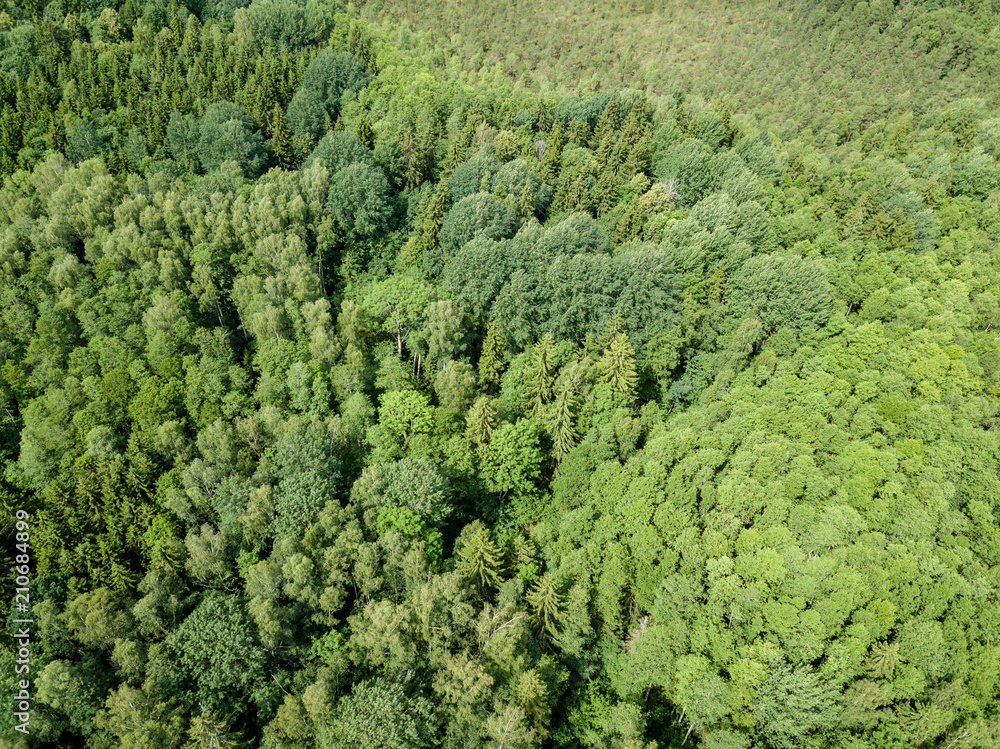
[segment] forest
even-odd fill
[[[1000,2],[823,0],[783,4],[634,0],[616,3],[455,0],[0,0],[0,484],[3,597],[12,603],[0,640],[0,749],[91,747],[98,749],[681,749],[996,749],[1000,744],[1000,68]],[[28,725],[9,708],[25,679],[31,699]],[[30,620],[30,671],[21,667],[24,620]]]

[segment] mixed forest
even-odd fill
[[[658,3],[371,1],[345,6],[331,0],[0,0],[0,486],[4,600],[14,600],[15,512],[29,515],[32,624],[30,735],[15,732],[11,710],[0,710],[0,747],[350,749],[996,749],[1000,742],[1000,14],[989,2]],[[14,610],[1,636],[0,695],[16,693]]]

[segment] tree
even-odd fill
[[[358,682],[351,692],[339,701],[328,724],[317,730],[317,746],[321,749],[343,749],[360,746],[383,747],[387,749],[417,749],[433,746],[435,730],[432,704],[420,693],[408,693],[399,683],[380,679]]]
[[[360,162],[344,167],[333,176],[329,189],[327,207],[339,227],[350,240],[361,240],[371,238],[387,230],[394,211],[390,199],[390,188],[383,172],[376,167]]]
[[[402,357],[404,344],[409,334],[419,323],[426,311],[431,292],[430,287],[415,276],[397,274],[385,280],[372,283],[361,297],[363,310],[375,320],[380,322],[384,331],[391,334],[394,339],[398,356]]]
[[[199,702],[212,711],[225,712],[233,699],[246,699],[265,677],[264,666],[264,652],[255,635],[255,630],[247,616],[245,607],[239,597],[216,594],[205,598],[173,633],[169,634],[159,657],[166,659],[162,666],[152,666],[154,679],[166,677],[171,683],[162,685],[166,693],[178,694],[178,686],[182,684],[192,684],[192,691],[181,691],[179,695],[184,701]]]
[[[541,641],[553,645],[559,645],[559,632],[562,615],[563,598],[555,588],[555,583],[550,574],[545,574],[538,579],[532,588],[526,595],[526,600],[532,611],[537,633]]]
[[[536,489],[534,482],[540,475],[543,458],[540,448],[537,429],[532,421],[525,419],[521,419],[514,423],[507,423],[496,429],[483,460],[482,473],[488,488],[503,498],[508,496],[525,497],[533,494]]]
[[[486,336],[477,366],[479,383],[485,388],[494,388],[498,385],[506,363],[506,353],[497,323],[491,319],[487,325]]]
[[[271,114],[270,126],[272,135],[268,145],[272,160],[275,164],[285,169],[289,169],[293,166],[292,137],[288,129],[284,111],[276,104]]]
[[[306,34],[305,8],[291,0],[253,0],[247,9],[246,14],[247,21],[254,38],[262,48],[272,45],[294,49],[301,46]]]
[[[472,581],[476,583],[481,593],[496,589],[500,586],[503,567],[502,553],[492,539],[488,530],[479,523],[465,527],[456,546],[456,554],[458,558],[457,571]]]
[[[484,146],[462,164],[457,166],[447,180],[447,188],[452,198],[456,203],[478,192],[491,192],[493,188],[493,176],[499,172],[502,166],[500,161],[496,157],[491,146]]]
[[[825,683],[820,674],[808,665],[803,665],[792,668],[788,664],[782,663],[777,665],[757,693],[754,711],[757,717],[759,734],[769,745],[779,749],[789,749],[800,746],[810,735],[832,728],[836,723],[837,712],[835,708],[837,701],[836,689],[832,685]]]
[[[463,311],[453,304],[452,300],[441,300],[429,303],[426,310],[427,321],[420,335],[426,343],[428,360],[437,363],[440,368],[449,362],[462,356],[465,352],[467,332],[467,319]]]
[[[761,321],[765,331],[774,331],[781,327],[822,326],[829,317],[831,301],[826,269],[819,261],[802,259],[796,256],[766,255],[752,258],[733,274],[727,286],[725,301],[736,316],[752,315]]]
[[[183,739],[183,717],[176,708],[175,704],[155,698],[146,687],[138,688],[126,684],[119,687],[108,696],[104,710],[96,716],[96,722],[120,740],[120,746],[126,749],[153,749],[158,746],[167,749],[179,748]]]
[[[471,365],[463,361],[450,360],[438,374],[434,382],[434,387],[440,406],[458,415],[462,415],[470,406],[475,396],[475,376]]]
[[[368,430],[368,439],[376,450],[394,458],[409,449],[419,436],[429,433],[433,423],[430,404],[426,396],[413,390],[387,391],[380,399],[378,423]]]
[[[441,249],[446,258],[452,257],[465,244],[476,237],[497,240],[513,236],[518,226],[516,211],[508,203],[497,200],[493,195],[486,193],[476,193],[459,200],[445,215],[439,235]]]
[[[233,160],[238,164],[247,177],[254,178],[260,174],[266,163],[266,157],[263,138],[250,117],[237,105],[227,102],[219,102],[208,107],[199,124],[197,149],[200,162],[206,171],[215,171],[225,160]]]
[[[335,174],[344,168],[356,163],[366,163],[374,167],[375,162],[368,148],[354,135],[345,131],[331,131],[323,136],[303,164],[303,168],[309,168],[314,164],[319,163],[326,167],[330,174]]]
[[[552,333],[548,332],[536,345],[533,349],[531,363],[526,373],[527,379],[528,394],[535,409],[548,402],[551,396],[551,390],[555,375],[552,359],[555,342]]]
[[[536,744],[536,736],[527,723],[525,711],[516,703],[512,702],[501,709],[492,713],[487,719],[483,729],[486,736],[492,740],[491,745],[499,749],[526,749]]]
[[[452,513],[451,492],[447,479],[433,462],[425,457],[407,457],[398,461],[381,467],[382,479],[385,485],[379,502],[388,507],[403,507],[408,509],[432,527],[440,527]]]
[[[233,732],[227,721],[215,713],[201,706],[201,713],[192,719],[188,733],[189,737],[188,746],[192,749],[237,749],[245,745],[239,735]]]
[[[485,448],[491,440],[496,423],[496,411],[490,398],[482,396],[473,403],[466,416],[466,437],[471,444],[477,448]]]
[[[285,433],[277,444],[274,457],[277,479],[275,495],[275,515],[274,532],[279,538],[285,536],[297,536],[313,519],[326,503],[335,497],[341,482],[342,463],[336,453],[334,440],[326,433],[321,424],[313,423],[303,424],[297,420],[289,424]]]
[[[630,402],[634,402],[638,380],[635,365],[635,355],[629,342],[628,336],[624,333],[620,333],[614,337],[598,363],[598,375],[601,381],[607,383],[612,391],[626,396]]]
[[[687,138],[672,147],[656,166],[656,176],[662,180],[674,179],[681,203],[688,206],[694,205],[707,195],[711,187],[713,176],[710,167],[711,152],[704,142],[695,138]]]
[[[370,77],[360,62],[349,53],[334,53],[330,48],[322,51],[312,60],[302,76],[302,81],[291,100],[288,109],[288,119],[291,130],[297,134],[309,134],[317,141],[324,137],[325,122],[336,122],[339,115],[343,94],[358,92],[368,84]],[[269,0],[276,3],[281,0]]]
[[[548,427],[553,440],[552,454],[558,461],[565,457],[575,445],[578,438],[575,423],[576,396],[567,385],[559,389],[548,418]]]
[[[414,230],[404,251],[414,258],[414,263],[418,261],[428,276],[435,277],[441,273],[443,262],[440,252],[441,247],[439,236],[446,210],[451,197],[445,180],[441,180],[414,223]]]

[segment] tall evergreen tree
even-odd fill
[[[606,382],[611,388],[613,392],[621,393],[627,397],[630,403],[635,401],[638,379],[635,362],[635,353],[630,344],[627,334],[621,332],[615,336],[610,345],[605,351],[598,363],[598,375],[601,381]]]

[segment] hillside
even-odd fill
[[[622,86],[644,88],[656,96],[692,95],[706,101],[717,100],[788,137],[802,133],[825,145],[833,135],[841,143],[863,132],[872,120],[908,113],[918,120],[955,100],[976,95],[994,107],[1000,100],[1000,18],[987,2],[962,10],[962,3],[890,2],[846,2],[774,3],[633,0],[609,5],[597,2],[533,0],[493,3],[482,0],[434,0],[430,2],[362,0],[358,4],[364,16],[447,75],[469,81],[519,81],[538,90],[591,91]]]

